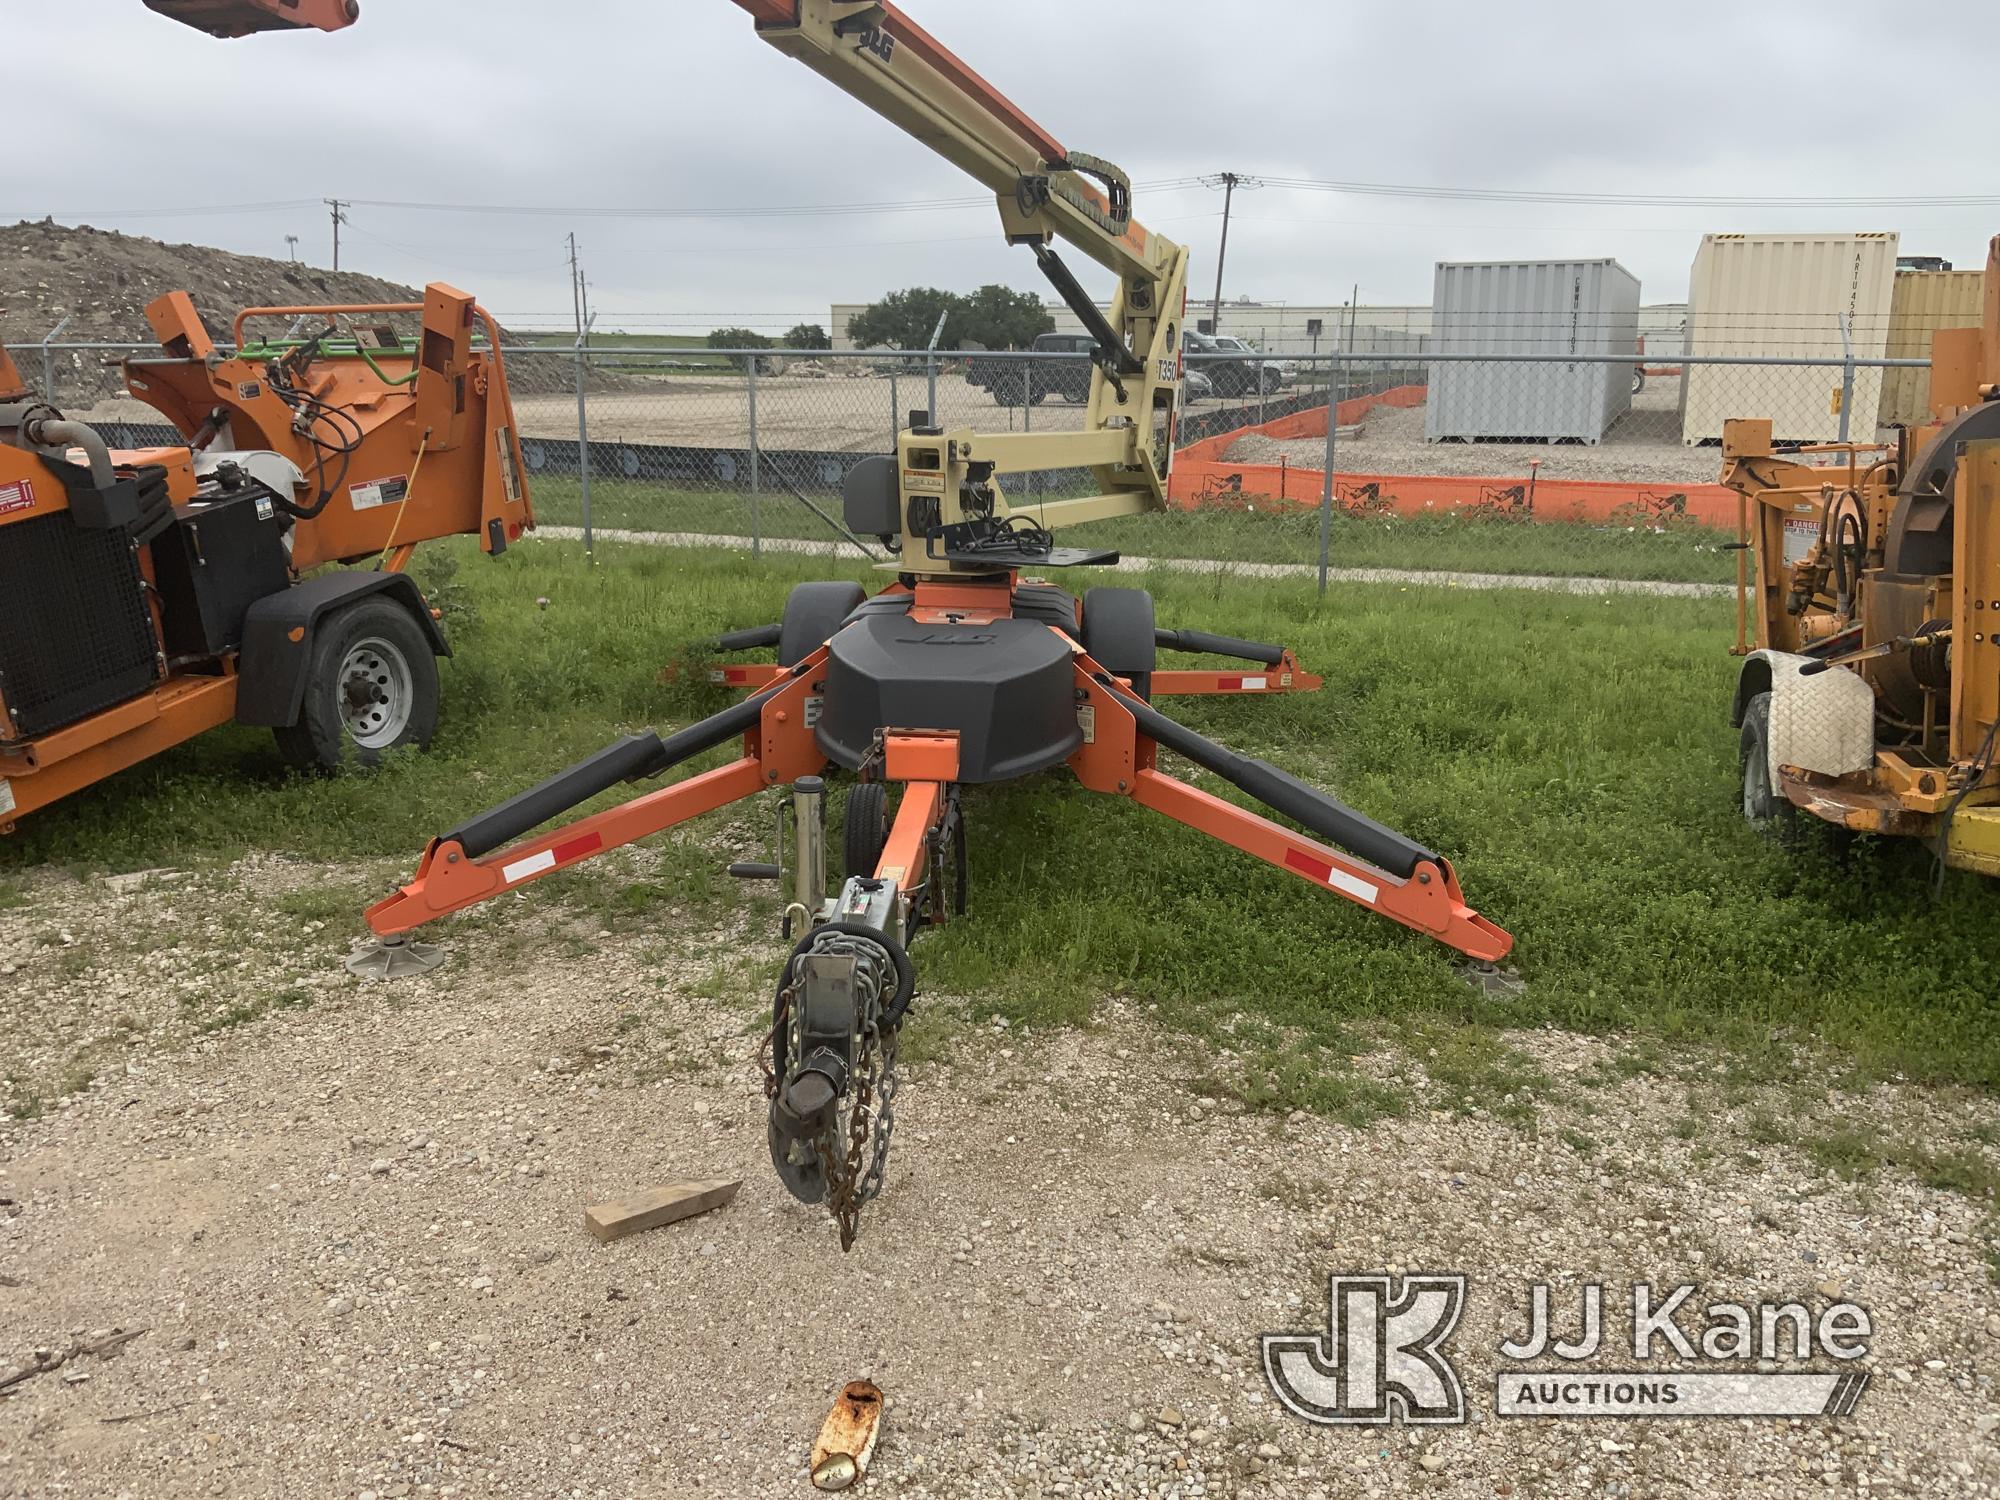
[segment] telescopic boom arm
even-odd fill
[[[994,476],[1063,467],[1089,467],[1104,493],[1042,504],[1025,513],[1039,526],[1051,527],[1164,508],[1180,382],[1180,334],[1187,263],[1186,249],[1148,230],[1132,217],[1130,179],[1112,164],[1066,147],[894,5],[864,0],[734,0],[754,17],[759,37],[805,64],[994,191],[1007,242],[1031,246],[1044,272],[1097,343],[1084,432],[976,436],[955,431],[902,436],[898,457],[903,479],[900,571],[933,574],[978,570],[979,564],[946,562],[925,544],[945,527],[1008,517]],[[1057,238],[1073,245],[1119,278],[1108,311],[1098,308],[1051,247]]]

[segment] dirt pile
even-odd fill
[[[419,301],[420,289],[354,272],[332,272],[301,263],[233,253],[201,245],[175,244],[86,226],[68,227],[45,220],[0,227],[0,332],[8,342],[39,342],[66,314],[71,319],[61,338],[70,342],[151,341],[144,308],[152,299],[172,290],[187,290],[212,333],[224,339],[235,314],[246,306]]]
[[[67,316],[59,342],[150,345],[153,337],[143,309],[158,296],[177,289],[187,291],[212,335],[227,343],[236,315],[244,307],[419,302],[422,289],[372,276],[188,244],[177,244],[85,226],[69,227],[45,220],[0,227],[0,340],[15,346],[16,361],[47,400],[94,420],[156,420],[149,408],[127,398],[117,363],[122,351],[58,350],[48,359],[17,346],[37,344]],[[509,362],[510,385],[519,396],[571,392],[574,377],[567,357],[526,355]],[[589,386],[601,390],[629,390],[632,381],[593,370]],[[280,322],[256,324],[253,335],[278,336],[286,331]],[[413,316],[388,320],[407,335],[416,328]]]

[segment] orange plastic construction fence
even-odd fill
[[[1631,483],[1509,476],[1388,475],[1340,471],[1335,474],[1335,505],[1349,514],[1414,516],[1455,512],[1478,516],[1504,514],[1535,520],[1597,523],[1686,521],[1723,529],[1736,526],[1737,493],[1719,484],[1679,486],[1663,483]],[[1227,461],[1224,456],[1235,441],[1251,433],[1282,440],[1325,437],[1328,408],[1321,406],[1200,440],[1176,452],[1169,490],[1171,503],[1186,510],[1211,505],[1247,507],[1265,503],[1317,508],[1324,489],[1323,469]],[[1340,426],[1352,425],[1378,407],[1414,407],[1425,402],[1425,386],[1411,385],[1341,401],[1336,410]]]

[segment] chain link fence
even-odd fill
[[[1734,579],[1735,495],[1718,485],[1723,420],[1767,416],[1781,445],[1888,440],[1894,400],[1928,365],[1917,359],[1703,355],[1454,354],[1407,349],[1310,355],[1187,356],[1169,512],[1073,528],[1064,540],[1118,548],[1129,557],[1255,569],[1547,575],[1721,587]],[[859,458],[885,452],[918,412],[947,429],[1060,432],[1082,428],[1091,370],[1086,355],[867,351],[711,351],[602,340],[507,349],[507,367],[538,520],[586,535],[766,549],[855,548],[838,527],[841,480]],[[157,413],[126,391],[120,360],[159,356],[151,345],[49,343],[7,346],[44,397],[127,448],[175,440]],[[1085,472],[1017,476],[1006,490],[1015,507],[1088,491]]]

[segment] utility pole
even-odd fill
[[[333,270],[338,271],[340,267],[340,228],[345,219],[344,209],[348,206],[347,201],[334,198],[322,199],[331,208],[333,255]]]
[[[1261,180],[1248,175],[1231,172],[1223,172],[1203,177],[1202,182],[1211,188],[1221,187],[1225,192],[1215,289],[1212,305],[1209,331],[1212,337],[1220,332],[1219,318],[1230,215],[1234,191],[1240,186],[1247,190],[1262,186]]]
[[[588,305],[588,283],[581,269],[580,250],[575,234],[571,232],[567,238],[572,284],[574,319],[579,350],[587,346],[588,334],[594,320]]]
[[[299,236],[295,234],[286,234],[284,237],[288,247],[288,251],[291,262],[295,264],[297,260],[297,246],[299,242]]]
[[[573,296],[573,311],[577,338],[580,344],[584,333],[584,321],[581,289],[582,283],[576,234],[572,231],[567,237]]]

